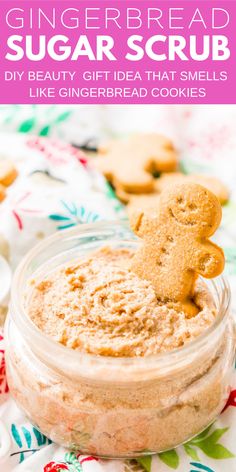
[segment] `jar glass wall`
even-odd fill
[[[87,354],[64,347],[46,336],[33,324],[24,309],[24,297],[29,279],[42,270],[45,274],[66,262],[85,255],[102,246],[134,248],[139,244],[125,223],[111,222],[86,225],[59,233],[47,239],[28,253],[15,273],[12,290],[11,304],[6,325],[6,360],[9,387],[14,398],[36,427],[55,442],[80,452],[109,457],[132,457],[161,451],[172,448],[196,435],[211,423],[222,410],[230,391],[230,379],[235,353],[234,328],[229,308],[230,296],[229,287],[223,277],[206,282],[215,302],[217,313],[215,323],[196,339],[182,348],[154,356],[125,358],[116,358]]]

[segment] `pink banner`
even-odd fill
[[[90,104],[105,103],[109,104],[162,103],[168,104],[191,103],[236,103],[236,51],[236,2],[231,0],[214,1],[166,0],[156,2],[152,0],[102,0],[79,0],[39,1],[1,0],[0,11],[0,72],[1,76],[0,103],[79,103]]]

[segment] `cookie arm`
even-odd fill
[[[146,212],[139,209],[133,208],[129,213],[129,217],[130,225],[135,234],[141,238],[146,238],[151,237],[153,240],[153,234],[160,228],[159,217],[158,213],[155,209],[154,214],[151,210]]]
[[[106,156],[107,155],[98,155],[93,159],[92,164],[96,169],[100,172],[110,181],[112,181],[113,174],[112,170],[113,170],[111,165],[110,165],[109,161]]]
[[[144,223],[145,217],[144,212],[135,209],[130,213],[129,217],[130,225],[132,229],[137,236],[141,237],[144,235],[144,231],[143,230],[145,226],[145,221]]]
[[[194,268],[198,274],[206,278],[213,278],[221,274],[224,268],[225,263],[224,254],[221,248],[215,244],[209,241],[200,244],[198,248],[197,253],[196,264]]]
[[[155,163],[155,170],[160,173],[165,172],[172,172],[176,170],[177,164],[177,156],[176,152],[172,149],[160,149],[157,157],[153,158],[153,162]]]

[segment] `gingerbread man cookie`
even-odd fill
[[[224,267],[224,255],[222,250],[208,239],[217,229],[221,220],[221,207],[217,198],[207,189],[197,184],[187,183],[178,185],[173,188],[169,187],[162,192],[159,204],[156,209],[151,211],[133,213],[131,220],[131,225],[135,233],[143,239],[143,243],[132,260],[131,268],[138,276],[151,282],[155,290],[158,299],[165,302],[170,301],[188,303],[193,294],[195,281],[198,275],[208,278],[212,278],[220,274]]]
[[[153,176],[154,172],[166,172],[175,171],[177,164],[177,155],[170,140],[161,135],[155,134],[139,134],[131,136],[125,140],[119,140],[111,142],[107,147],[100,147],[99,150],[100,155],[94,160],[95,165],[117,189],[117,187],[127,192],[135,193],[152,192],[154,189],[155,180]]]

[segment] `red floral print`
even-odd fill
[[[230,394],[226,404],[223,410],[223,412],[230,406],[236,407],[236,390],[232,390]]]
[[[5,361],[4,350],[0,350],[0,395],[3,394],[8,393],[9,390],[6,377]]]
[[[74,157],[80,161],[84,166],[86,159],[83,152],[69,144],[57,140],[40,137],[32,137],[28,139],[27,144],[30,147],[37,150],[43,154],[45,158],[49,160],[52,164],[57,165],[66,164],[71,157]]]
[[[13,215],[16,220],[19,231],[23,229],[23,222],[21,217],[19,213],[32,214],[38,214],[42,211],[41,210],[34,208],[28,208],[23,205],[25,205],[25,201],[31,196],[31,192],[27,192],[22,195],[16,200],[12,203],[13,207],[12,212]]]
[[[44,466],[44,472],[59,472],[63,470],[69,470],[67,465],[66,464],[52,461],[53,462],[51,462]]]

